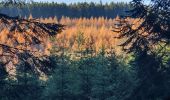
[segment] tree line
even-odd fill
[[[19,9],[11,7],[7,7],[5,8],[1,6],[1,12],[4,13],[15,16],[20,15],[24,17],[27,16],[27,17],[31,14],[32,14],[34,18],[38,18],[42,17],[44,18],[58,16],[56,17],[60,18],[63,16],[67,16],[72,18],[76,18],[83,17],[90,18],[91,16],[96,17],[104,16],[106,18],[114,18],[118,15],[122,15],[126,13],[123,11],[130,9],[130,5],[122,2],[118,3],[113,2],[104,4],[102,2],[100,3],[95,3],[93,2],[89,3],[85,2],[69,4],[53,2],[52,3],[44,2],[33,2],[35,3],[28,4],[24,7],[22,7],[22,10],[17,10]]]

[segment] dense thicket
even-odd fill
[[[3,100],[22,100],[20,99],[29,100],[85,100],[123,100],[129,96],[136,85],[137,81],[135,75],[136,77],[136,72],[125,60],[121,59],[117,56],[113,52],[106,56],[105,48],[101,48],[101,52],[95,56],[88,55],[81,55],[81,59],[72,59],[67,53],[63,53],[64,49],[61,50],[62,54],[58,55],[57,51],[53,50],[53,56],[51,56],[51,67],[53,67],[56,69],[52,73],[47,76],[38,76],[33,72],[28,64],[24,62],[17,67],[15,76],[11,76],[2,69],[1,70],[2,73],[0,82],[2,89],[0,93],[0,99]]]
[[[135,74],[135,70],[133,69],[121,59],[117,59],[118,57],[112,53],[108,56],[105,55],[105,50],[104,52],[102,48],[101,52],[97,55],[92,57],[91,56],[87,57],[82,55],[80,59],[76,60],[72,60],[65,56],[59,57],[59,59],[55,59],[57,58],[56,56],[54,61],[55,63],[56,69],[52,76],[48,79],[47,86],[44,90],[42,97],[43,100],[96,100],[123,100],[129,96],[136,84]]]
[[[60,4],[52,2],[53,3],[33,3],[28,5],[23,8],[22,7],[22,11],[14,8],[8,7],[10,8],[2,8],[1,6],[1,12],[12,15],[20,15],[29,17],[30,13],[34,16],[33,17],[37,18],[44,17],[42,18],[48,17],[52,17],[56,16],[59,18],[61,18],[63,16],[68,16],[72,18],[76,18],[83,17],[90,18],[91,16],[96,17],[104,16],[105,17],[110,18],[114,18],[118,15],[123,15],[125,10],[129,9],[131,7],[127,4],[122,2],[123,3],[116,3],[112,2],[108,4],[109,3],[104,4],[100,3],[85,3],[87,2],[81,3],[68,4],[62,3]]]

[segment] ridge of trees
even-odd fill
[[[123,2],[117,3],[112,2],[108,4],[107,2],[106,4],[100,3],[95,3],[93,2],[89,3],[85,2],[79,3],[73,3],[69,4],[53,2],[52,3],[44,2],[34,2],[32,3],[26,5],[28,6],[23,6],[22,9],[22,11],[19,11],[15,8],[13,8],[9,7],[5,8],[1,6],[1,12],[9,14],[13,16],[19,13],[22,17],[27,16],[27,18],[30,14],[31,13],[34,18],[38,18],[42,17],[44,18],[58,16],[56,17],[60,18],[63,16],[67,16],[72,18],[76,18],[83,17],[90,18],[91,16],[96,17],[104,16],[105,17],[110,18],[114,18],[118,15],[122,15],[126,13],[123,11],[130,9],[130,5],[126,3]],[[113,13],[110,13],[111,12]]]

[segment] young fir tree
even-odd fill
[[[77,63],[78,69],[77,75],[79,76],[79,89],[80,93],[79,95],[79,99],[84,100],[90,100],[92,97],[92,83],[93,85],[92,79],[95,73],[94,74],[95,70],[95,63],[94,58],[84,58],[80,59]]]
[[[65,48],[64,48],[66,44],[65,45],[65,41],[63,38],[62,42],[63,41],[62,47],[59,47],[59,49],[61,53],[60,55],[56,54],[58,53],[58,49],[57,51],[54,50],[58,48],[56,48],[55,47],[53,51],[52,51],[54,55],[53,64],[52,66],[55,66],[55,70],[51,77],[49,77],[49,78],[46,89],[44,91],[42,99],[47,100],[47,99],[50,100],[75,100],[74,89],[72,89],[76,86],[73,86],[74,82],[73,84],[74,77],[72,73],[71,65],[71,61],[69,57],[68,58],[66,51],[65,53]],[[76,92],[76,89],[75,90]]]
[[[16,73],[16,81],[14,85],[13,93],[18,95],[17,100],[23,99],[26,100],[39,100],[39,99],[41,96],[42,91],[44,87],[42,86],[41,81],[39,78],[40,76],[37,75],[39,74],[34,73],[33,69],[32,69],[30,64],[26,62],[22,62],[17,66]],[[11,100],[15,98],[13,96]]]
[[[95,59],[95,74],[93,78],[93,82],[92,89],[93,99],[96,100],[124,100],[131,92],[134,87],[136,80],[135,82],[135,78],[133,78],[134,73],[130,72],[133,70],[127,65],[124,65],[123,62],[119,61],[117,56],[113,53],[109,55],[106,54],[105,51],[104,47],[102,47],[100,53]]]
[[[8,82],[6,79],[8,78],[8,73],[4,67],[3,68],[4,64],[2,62],[0,65],[0,89],[1,87],[0,95],[0,99],[3,100],[7,100],[7,92],[9,87]]]
[[[80,58],[83,56],[84,52],[83,47],[85,43],[85,37],[83,32],[79,32],[77,35],[76,41],[78,46],[78,52],[76,52],[80,54]]]
[[[149,99],[154,100],[158,99],[163,100],[165,99],[163,98],[170,97],[168,96],[170,92],[169,89],[169,84],[168,80],[169,76],[168,73],[169,75],[168,69],[169,71],[169,67],[165,68],[164,69],[165,65],[163,63],[163,59],[155,55],[149,54],[147,54],[146,52],[142,52],[138,54],[132,64],[133,66],[137,71],[138,84],[137,85],[133,91],[129,96],[127,100],[131,100],[133,98],[135,100],[149,100]]]
[[[109,80],[110,73],[108,63],[109,63],[107,58],[105,56],[105,50],[106,49],[102,48],[100,53],[95,59],[95,74],[93,78],[93,85],[92,89],[93,99],[98,100],[106,100],[108,98],[109,94],[108,88],[107,90],[110,81]]]
[[[69,61],[63,56],[56,64],[56,68],[54,73],[50,78],[48,82],[47,86],[43,95],[45,96],[45,100],[47,99],[50,100],[73,100],[70,98],[73,98],[71,86],[73,84],[72,81],[72,77],[70,68],[69,63]]]

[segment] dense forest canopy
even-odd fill
[[[121,3],[100,4],[90,3],[67,4],[47,3],[24,3],[28,0],[0,0],[3,1],[1,5],[0,22],[0,30],[1,28],[0,37],[0,100],[170,100],[170,44],[170,0],[132,0],[131,7],[127,4]],[[47,44],[53,44],[49,50],[50,54],[44,56],[44,52],[39,49],[33,52],[33,46],[43,48],[43,47],[47,41]],[[121,39],[121,46],[124,50],[118,55],[116,52],[118,39]],[[125,10],[130,10],[124,16],[119,17],[118,15],[122,15]],[[38,17],[38,19],[27,18],[31,13],[34,18]],[[63,28],[67,29],[60,34],[58,34]],[[70,17],[81,17],[79,18],[68,18]],[[67,27],[60,25],[64,23]],[[149,5],[146,1],[150,1]],[[12,62],[14,66],[10,66]],[[3,56],[7,57],[5,60]],[[131,10],[128,9],[133,7]],[[58,22],[59,24],[54,24]]]
[[[31,13],[34,18],[38,18],[43,17],[43,18],[48,17],[52,17],[56,16],[59,18],[61,18],[63,16],[67,16],[73,18],[77,17],[75,18],[83,17],[90,18],[91,16],[95,17],[99,17],[101,16],[109,18],[114,18],[118,15],[122,15],[126,13],[124,12],[130,8],[130,5],[126,3],[120,2],[121,3],[116,3],[112,2],[108,4],[109,3],[103,4],[102,2],[100,3],[92,3],[94,2],[88,3],[84,2],[78,3],[69,4],[61,3],[60,4],[55,2],[50,3],[46,2],[47,3],[38,2],[34,2],[29,4],[28,4],[23,7],[22,8],[21,10],[11,7],[5,7],[5,8],[1,6],[1,7],[0,11],[7,14],[14,16],[15,15],[20,15],[24,17],[27,16],[27,18],[30,14]]]

